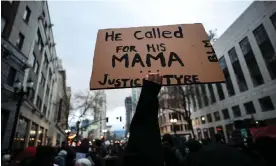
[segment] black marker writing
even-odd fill
[[[160,60],[161,66],[164,67],[168,65],[168,67],[171,67],[174,61],[174,65],[179,64],[180,66],[184,66],[184,64],[180,58],[176,53],[172,52],[170,52],[167,64],[166,65],[166,60],[163,52],[160,53],[159,52],[156,56],[152,56],[154,55],[148,53],[146,56],[146,61],[147,67],[150,67],[153,60],[154,61]],[[126,68],[130,67],[129,66],[129,56],[128,54],[124,54],[122,57],[118,57],[115,55],[112,56],[112,67],[115,68],[117,63],[123,63]],[[136,53],[132,60],[131,65],[133,68],[136,64],[140,64],[141,67],[145,67],[144,62],[143,62],[141,57],[140,54]]]
[[[115,78],[117,79],[111,78],[108,74],[104,74],[104,77],[102,81],[98,81],[99,84],[103,86],[108,85],[116,87],[137,87],[142,86],[143,80],[143,79],[136,78],[138,79],[122,78]],[[163,81],[164,85],[174,85],[188,85],[193,84],[200,83],[198,76],[199,75],[163,75],[164,80]]]

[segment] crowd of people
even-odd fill
[[[219,135],[212,141],[208,139],[199,141],[192,138],[186,141],[181,141],[178,137],[168,134],[166,134],[161,137],[158,123],[158,94],[161,88],[162,76],[158,74],[149,74],[144,83],[136,111],[130,126],[130,135],[127,143],[123,147],[120,143],[116,143],[106,146],[102,140],[96,140],[91,146],[88,139],[83,139],[80,146],[74,147],[68,146],[67,142],[63,142],[61,148],[55,148],[46,146],[30,147],[21,152],[10,154],[6,154],[2,155],[2,165],[7,166],[9,165],[14,166],[137,166],[214,166],[219,165],[228,166],[270,166],[275,165],[274,157],[276,146],[276,140],[269,137],[263,137],[248,141],[236,139],[226,144]]]

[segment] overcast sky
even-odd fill
[[[252,0],[244,1],[230,1],[222,0],[218,1],[204,0],[199,1],[193,0],[171,1],[153,0],[142,1],[140,0],[130,0],[118,1],[114,0],[94,1],[76,1],[48,1],[50,11],[51,21],[54,25],[53,29],[57,52],[58,56],[62,59],[64,67],[67,73],[67,85],[72,87],[73,94],[80,90],[85,90],[89,88],[89,84],[92,68],[93,55],[98,29],[144,26],[148,26],[190,23],[202,23],[207,31],[217,29],[218,36],[222,34],[252,2]],[[117,121],[115,116],[123,116],[123,120],[125,120],[124,98],[131,95],[131,89],[118,90],[106,90],[107,98],[107,113],[110,118],[110,124],[113,125],[113,129],[122,130],[125,121],[121,122]]]

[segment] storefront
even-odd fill
[[[9,111],[4,109],[1,109],[1,140],[2,142],[5,135],[6,128],[9,117]]]
[[[208,130],[209,129],[205,128],[203,130],[204,139],[210,138],[209,137]]]
[[[36,140],[38,133],[38,125],[33,122],[31,126],[31,128],[30,133],[28,146],[30,147],[34,147],[35,145]]]
[[[44,140],[43,136],[44,132],[44,128],[42,127],[41,126],[38,132],[38,136],[37,145],[40,146],[38,145],[43,145],[43,138]]]
[[[198,128],[197,131],[197,135],[199,140],[203,139],[202,138],[202,133],[200,128]]]
[[[22,116],[20,116],[18,120],[17,129],[14,140],[13,147],[12,149],[23,149],[25,146],[25,142],[27,137],[27,133],[29,121],[25,118]]]
[[[19,149],[23,149],[27,147],[33,147],[41,145],[45,145],[47,143],[45,137],[47,137],[47,129],[44,129],[44,127],[40,126],[34,122],[29,120],[26,118],[22,116],[21,115],[18,121],[16,132],[13,145],[13,150]]]
[[[214,127],[209,127],[211,128],[208,128],[210,136],[210,137],[212,140],[213,142],[215,139],[215,131]]]

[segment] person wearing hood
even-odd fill
[[[181,153],[180,154],[180,150],[176,147],[171,134],[164,134],[162,138],[163,147],[164,153],[164,161],[166,165],[167,166],[175,166],[180,165],[183,161],[184,163],[184,159]]]
[[[54,163],[60,166],[66,166],[66,162],[67,152],[65,150],[61,150],[55,158],[55,159]]]

